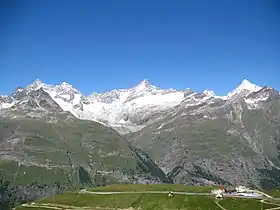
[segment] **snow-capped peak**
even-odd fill
[[[62,82],[60,85],[64,87],[72,87],[72,85],[70,85],[70,84],[66,82]]]
[[[149,81],[146,79],[141,82],[135,87],[133,88],[137,91],[142,91],[146,89],[153,88],[157,88],[155,86],[151,85]]]
[[[246,79],[244,79],[240,85],[232,91],[226,95],[228,96],[226,97],[230,97],[239,93],[243,91],[247,91],[249,93],[255,92],[259,91],[262,87],[256,85],[250,82]]]
[[[61,84],[54,86],[56,87],[51,86],[55,89],[57,90],[55,91],[64,92],[70,92],[68,91],[72,92],[81,93],[71,85],[69,83],[63,82]]]
[[[24,88],[22,87],[18,87],[17,89],[16,87],[16,92],[20,92],[24,91]]]
[[[203,91],[203,95],[204,94],[208,96],[213,96],[214,98],[215,94],[214,91],[206,89],[206,90]]]
[[[41,80],[37,78],[32,84],[35,85],[41,85],[43,83],[40,81]]]
[[[36,79],[33,83],[27,86],[27,89],[31,90],[29,89],[35,90],[40,88],[46,84],[42,83],[39,79]]]
[[[245,89],[247,89],[253,91],[257,88],[259,89],[260,87],[252,83],[246,79],[244,79],[240,85],[238,87]]]

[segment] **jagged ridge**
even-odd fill
[[[212,90],[206,90],[202,93],[197,93],[189,89],[181,91],[170,89],[161,89],[150,84],[148,80],[143,81],[133,88],[114,90],[104,93],[94,93],[88,96],[84,95],[70,84],[63,82],[59,85],[48,85],[43,83],[38,79],[26,88],[19,87],[11,96],[0,96],[0,109],[14,107],[18,105],[24,100],[24,96],[35,90],[41,89],[50,95],[54,102],[53,104],[58,104],[59,106],[54,105],[53,109],[68,111],[78,118],[96,121],[108,126],[112,127],[121,133],[134,132],[139,130],[163,117],[162,113],[170,110],[177,106],[188,107],[198,106],[205,103],[210,104],[226,101],[235,100],[241,97],[246,98],[246,102],[252,107],[258,107],[257,102],[261,100],[255,95],[263,88],[249,82],[248,80],[244,80],[239,86],[225,96],[216,96]],[[266,95],[260,96],[262,101],[270,97],[269,91],[266,91]],[[273,94],[280,94],[275,89]],[[253,98],[253,93],[256,93]]]

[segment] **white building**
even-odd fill
[[[215,189],[210,192],[214,195],[216,195],[223,194],[224,192],[224,190],[220,189]]]
[[[246,186],[237,186],[236,189],[237,192],[240,193],[244,193],[252,190],[249,190],[251,189],[244,187]]]

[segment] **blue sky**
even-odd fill
[[[10,94],[17,86],[26,86],[38,78],[46,83],[55,84],[65,81],[69,83],[86,94],[93,92],[103,92],[110,89],[130,87],[147,78],[151,83],[160,87],[184,89],[189,87],[197,91],[202,91],[207,88],[214,90],[217,94],[222,95],[228,92],[245,78],[254,83],[261,85],[269,85],[280,90],[280,24],[279,3],[275,0],[236,0],[232,1],[216,0],[211,1],[207,0],[172,1],[158,0],[106,0],[102,1],[34,0],[3,0],[0,5],[0,93]]]

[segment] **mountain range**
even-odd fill
[[[189,89],[179,91],[172,89],[161,89],[152,85],[146,79],[136,86],[128,89],[117,89],[104,93],[96,93],[86,96],[66,82],[63,82],[59,85],[48,85],[43,83],[38,79],[25,88],[19,86],[11,96],[0,96],[0,108],[14,108],[22,105],[25,96],[32,91],[42,89],[41,92],[48,96],[52,101],[54,109],[68,111],[76,117],[80,119],[95,121],[113,128],[122,134],[138,131],[157,120],[163,112],[168,111],[177,106],[182,106],[186,108],[205,103],[229,102],[237,98],[243,97],[248,106],[252,108],[258,106],[258,101],[264,101],[274,94],[279,94],[279,92],[269,87],[262,87],[252,84],[247,80],[243,80],[239,86],[225,96],[216,96],[212,90],[206,90],[201,93],[197,93]],[[252,95],[249,93],[258,93]]]
[[[26,165],[31,164],[27,157],[34,157],[34,165],[44,167],[53,161],[55,166],[62,164],[61,168],[68,164],[68,156],[72,155],[70,159],[90,169],[88,162],[94,155],[100,165],[110,153],[110,161],[119,156],[132,162],[134,168],[140,162],[152,172],[155,179],[191,184],[244,184],[262,188],[273,187],[280,184],[280,95],[279,91],[268,86],[261,87],[244,80],[233,90],[225,96],[216,96],[212,90],[206,90],[201,93],[188,89],[184,90],[164,89],[154,86],[145,80],[134,87],[127,89],[118,89],[103,93],[96,93],[86,96],[69,84],[64,82],[58,85],[49,85],[37,80],[26,87],[19,87],[10,96],[0,96],[0,114],[4,131],[1,142],[1,160],[12,160]],[[104,171],[109,172],[113,168],[123,167],[116,162],[113,164],[109,161]],[[54,154],[58,157],[46,163],[46,159],[50,154]],[[69,153],[62,155],[61,151],[68,152],[64,145],[69,146]],[[96,138],[96,130],[101,131]],[[119,139],[118,144],[111,139]],[[130,159],[128,154],[135,154]],[[81,158],[80,154],[87,155]],[[40,144],[36,142],[40,138]]]

